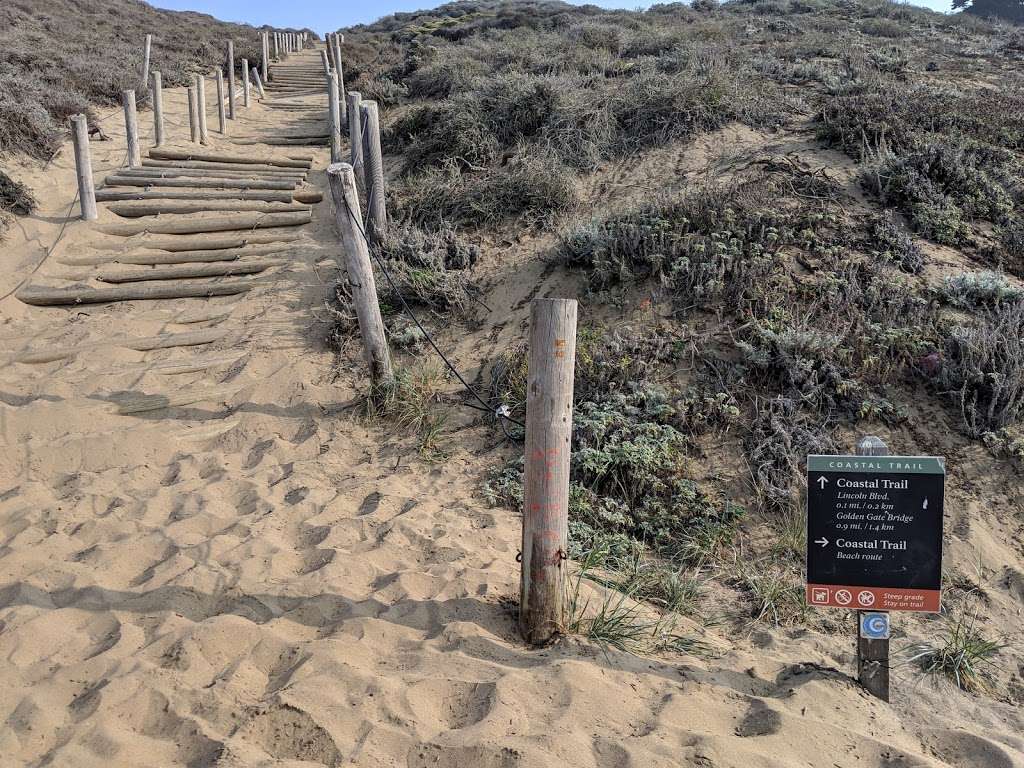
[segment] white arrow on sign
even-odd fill
[[[928,507],[928,498],[926,497],[923,502],[922,510],[923,509],[925,509],[925,511]]]
[[[829,542],[828,538],[823,537],[822,538],[814,541],[814,543],[820,544],[823,548],[827,546]]]
[[[825,486],[828,482],[827,478],[823,477],[825,476],[820,476],[817,482],[821,485],[820,486],[821,490],[824,490]]]

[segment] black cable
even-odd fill
[[[414,323],[437,354],[465,388],[484,408],[480,408],[470,403],[462,403],[463,405],[480,410],[484,410],[500,420],[506,420],[525,430],[525,425],[502,412],[502,408],[494,409],[475,391],[447,358],[413,312],[377,253],[370,244],[361,220],[352,209],[347,199],[343,199],[349,216],[355,224],[366,244],[368,251],[375,261],[388,282],[392,290],[401,303],[404,311]]]

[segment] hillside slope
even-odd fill
[[[394,385],[372,393],[343,280],[329,194],[269,271],[240,296],[52,308],[26,306],[13,295],[16,285],[92,284],[118,255],[181,245],[147,233],[119,239],[103,230],[125,222],[106,204],[98,222],[62,222],[75,191],[67,144],[35,187],[42,207],[0,254],[0,439],[0,761],[15,765],[584,767],[1021,768],[1024,764],[1022,390],[1020,32],[882,2],[764,0],[754,3],[661,6],[641,14],[549,3],[465,2],[346,31],[347,85],[383,104],[391,229],[377,251],[393,281],[377,280],[399,374]],[[894,452],[945,455],[948,467],[943,614],[894,617],[892,703],[872,699],[855,681],[854,615],[803,604],[805,453],[848,451],[864,433],[882,436]],[[525,647],[516,628],[522,432],[479,411],[400,308],[399,291],[478,394],[522,417],[529,300],[540,295],[580,300],[569,571],[575,599],[564,637],[547,648]],[[212,149],[247,156],[283,130],[323,128],[324,96],[284,90],[242,112]],[[120,166],[125,148],[117,109],[106,110],[112,140],[92,145],[98,176]],[[184,93],[166,93],[172,146],[189,147]],[[326,149],[315,148],[308,180],[325,189]],[[318,78],[317,51],[285,63]]]

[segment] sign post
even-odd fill
[[[940,603],[942,535],[945,468],[942,457],[910,456],[889,456],[886,444],[877,437],[866,437],[858,444],[856,456],[807,456],[808,503],[806,600],[809,606],[844,608],[858,610],[858,678],[873,695],[889,701],[889,611],[938,612]]]

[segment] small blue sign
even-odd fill
[[[881,640],[890,638],[890,625],[889,614],[886,612],[862,612],[860,616],[860,636],[866,639],[872,639]]]

